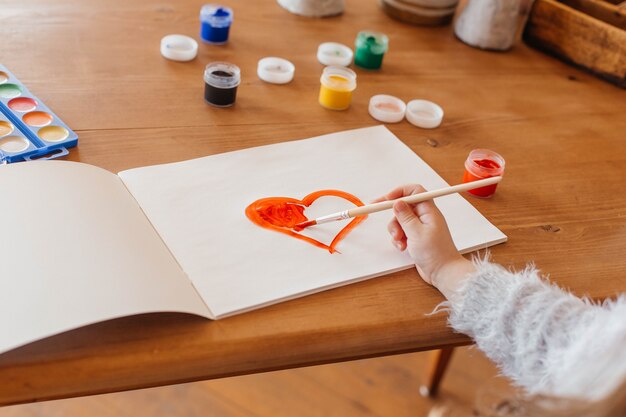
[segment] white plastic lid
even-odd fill
[[[295,65],[286,59],[275,57],[265,57],[258,61],[257,74],[260,79],[266,82],[276,84],[286,84],[293,80],[295,71]]]
[[[407,104],[406,115],[407,120],[412,124],[419,127],[429,129],[438,127],[441,123],[444,115],[443,109],[438,105],[432,102],[425,100],[412,100]]]
[[[183,62],[193,60],[197,55],[198,49],[198,45],[197,41],[190,37],[184,35],[172,34],[173,35],[168,35],[162,38],[161,43],[161,48],[160,48],[162,56],[170,60]]]
[[[380,94],[382,95],[376,95],[371,97],[369,103],[369,114],[376,120],[386,123],[396,123],[401,121],[405,117],[406,105],[402,100],[393,96]]]
[[[348,66],[352,63],[353,55],[352,49],[344,44],[332,42],[326,42],[319,45],[317,53],[317,59],[321,64],[329,66]]]

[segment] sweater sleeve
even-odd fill
[[[503,373],[532,394],[541,394],[592,399],[600,398],[617,388],[626,376],[626,299],[623,295],[615,301],[597,305],[577,297],[541,279],[537,270],[531,267],[517,273],[511,272],[498,265],[483,261],[476,261],[477,271],[467,278],[459,291],[460,297],[449,302],[450,312],[449,324],[457,331],[464,333],[473,338],[480,349],[497,364]]]

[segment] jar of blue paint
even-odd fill
[[[225,44],[228,40],[229,30],[233,20],[233,9],[224,6],[213,4],[207,4],[202,7],[200,12],[201,30],[201,39],[207,43],[216,44]]]

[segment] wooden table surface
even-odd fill
[[[443,125],[435,130],[421,130],[405,122],[387,126],[450,183],[460,182],[467,153],[478,146],[495,150],[507,158],[506,178],[492,200],[470,200],[486,217],[509,236],[509,242],[492,249],[494,260],[519,268],[531,259],[558,284],[599,299],[626,290],[626,92],[521,44],[508,53],[490,53],[468,47],[454,38],[451,27],[417,28],[393,21],[380,11],[375,0],[349,0],[343,16],[325,19],[307,19],[289,14],[272,1],[227,0],[236,13],[229,44],[220,47],[201,44],[198,59],[185,64],[164,60],[159,53],[160,38],[169,33],[182,33],[198,38],[200,1],[148,0],[0,0],[1,61],[80,135],[80,142],[67,159],[96,165],[115,172],[129,168],[188,159],[243,148],[298,139],[377,124],[367,113],[368,97],[382,92],[406,99],[425,98],[441,104],[446,113]],[[130,389],[428,349],[468,343],[469,339],[446,328],[444,314],[425,316],[443,298],[411,270],[330,291],[215,322],[183,314],[156,314],[119,319],[68,332],[0,355],[0,405]],[[358,30],[376,29],[389,34],[390,48],[379,73],[356,69],[358,85],[351,108],[343,113],[325,110],[316,103],[322,66],[316,61],[317,44],[327,40],[352,45]],[[220,60],[238,64],[243,78],[235,107],[221,110],[204,104],[202,72],[206,63]],[[282,56],[296,64],[296,80],[285,86],[265,84],[256,77],[256,62],[263,56]],[[62,268],[72,257],[50,268]]]

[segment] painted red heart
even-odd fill
[[[329,245],[323,243],[317,240],[299,233],[302,230],[297,230],[296,225],[309,220],[304,213],[305,209],[319,198],[325,196],[333,196],[343,198],[357,206],[364,206],[363,202],[352,194],[337,190],[321,190],[305,196],[302,200],[286,197],[272,197],[260,199],[250,204],[245,211],[247,217],[254,223],[266,229],[276,231],[307,242],[316,246],[327,250],[331,253],[337,252],[334,247],[360,223],[368,216],[356,217],[340,230]]]

